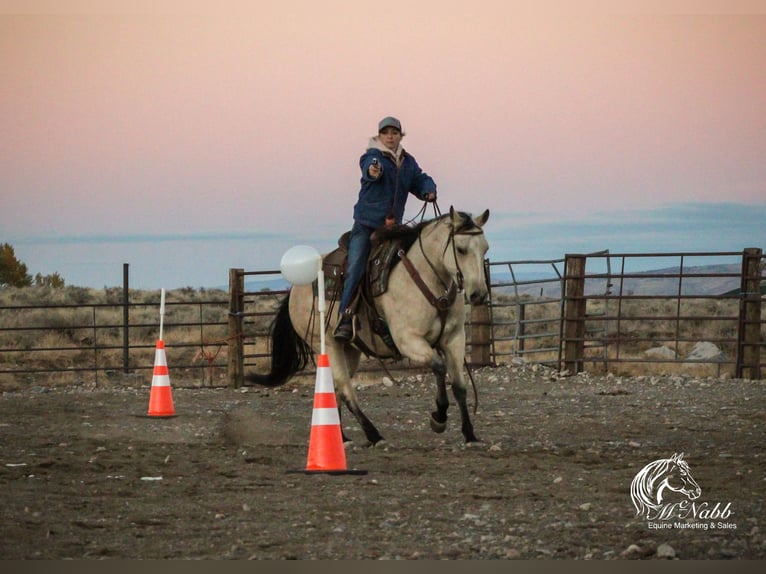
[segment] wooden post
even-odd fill
[[[244,382],[244,366],[243,323],[244,299],[244,269],[230,268],[229,273],[229,305],[228,328],[227,370],[229,385],[234,388],[240,388]]]
[[[489,306],[486,304],[471,306],[471,364],[475,366],[485,366],[491,364],[491,355],[490,351],[491,343],[491,323]]]
[[[130,348],[129,325],[129,310],[130,306],[129,299],[129,264],[124,262],[123,267],[123,372],[128,374],[129,370],[130,355],[129,352]]]
[[[582,371],[584,364],[584,346],[586,300],[584,296],[585,272],[586,255],[565,255],[564,326],[563,330],[564,362],[565,369],[574,374]]]
[[[491,353],[491,340],[492,340],[490,307],[491,301],[491,291],[490,270],[489,261],[485,259],[484,266],[485,275],[489,296],[489,302],[485,304],[473,306],[471,308],[471,364],[477,366],[484,366],[492,364]]]
[[[738,339],[736,367],[736,374],[737,378],[756,379],[761,379],[760,358],[761,334],[761,296],[760,289],[761,279],[760,264],[763,251],[759,248],[747,248],[743,252]]]

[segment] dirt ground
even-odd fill
[[[464,446],[454,405],[447,431],[439,436],[431,431],[427,420],[433,405],[433,378],[428,374],[361,386],[359,399],[388,442],[384,448],[365,448],[361,431],[344,412],[347,432],[361,444],[347,449],[348,468],[368,471],[362,475],[308,475],[291,472],[305,469],[313,395],[313,380],[297,380],[277,390],[188,388],[171,372],[176,417],[165,419],[146,416],[151,380],[51,388],[39,385],[0,394],[0,559],[118,558],[197,559],[660,559],[766,559],[766,534],[764,530],[766,381],[695,379],[678,375],[623,378],[581,375],[566,378],[539,366],[512,365],[476,371],[479,403],[474,422],[480,445]],[[695,528],[659,527],[636,515],[630,492],[631,481],[646,464],[682,451],[708,508],[730,506],[726,519],[694,519]]]

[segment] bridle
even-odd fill
[[[418,271],[407,257],[404,250],[400,249],[397,254],[415,283],[421,292],[433,307],[437,310],[441,323],[440,333],[437,341],[441,338],[446,324],[446,317],[458,294],[464,292],[464,276],[460,267],[454,238],[458,235],[483,235],[483,229],[473,226],[464,228],[455,228],[454,222],[450,222],[450,231],[442,253],[443,257],[451,245],[456,268],[455,279],[450,278],[449,286],[441,276],[425,251],[422,241],[422,233],[418,235],[418,243],[424,258],[443,288],[443,294],[439,296],[435,295],[429,288]],[[424,206],[420,211],[424,216],[426,207]],[[434,205],[434,210],[438,212],[438,206]]]

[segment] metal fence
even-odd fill
[[[605,371],[640,365],[705,365],[713,366],[714,374],[760,379],[764,370],[762,349],[766,343],[766,325],[762,311],[764,257],[761,249],[753,248],[741,252],[636,254],[602,252],[568,255],[564,259],[547,261],[498,262],[489,264],[492,299],[490,306],[490,362],[521,358],[576,372],[597,368]],[[639,271],[651,264],[656,271]]]
[[[491,295],[488,305],[472,308],[466,319],[468,360],[474,366],[529,361],[572,372],[662,366],[708,366],[715,374],[760,379],[764,371],[766,324],[763,317],[764,256],[761,249],[747,249],[741,252],[613,254],[606,251],[551,260],[486,262]],[[120,299],[114,302],[70,304],[25,304],[0,306],[0,375],[20,376],[55,373],[92,373],[94,378],[151,370],[158,328],[159,291],[155,301],[131,302],[126,280]],[[280,276],[278,271],[231,270],[229,294],[219,293],[220,298],[201,300],[201,294],[185,293],[182,301],[168,297],[165,334],[169,365],[174,372],[184,371],[179,384],[240,385],[245,371],[269,360],[268,329],[281,298],[288,291],[245,287],[245,278],[264,285]],[[693,353],[700,344],[714,345],[718,352],[712,356]],[[375,361],[365,368],[381,368]],[[659,269],[650,273],[639,268]]]
[[[97,384],[101,377],[153,369],[154,351],[159,329],[158,321],[141,318],[158,313],[159,299],[157,303],[105,303],[0,305],[3,319],[0,323],[0,374],[25,375],[60,373],[79,374],[81,378],[91,374]],[[165,329],[166,349],[175,359],[171,367],[192,372],[191,377],[209,378],[213,367],[226,367],[225,352],[218,358],[226,343],[228,301],[223,298],[219,300],[208,300],[167,302]]]

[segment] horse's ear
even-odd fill
[[[486,209],[481,215],[475,218],[474,219],[475,224],[479,227],[483,227],[484,225],[487,221],[489,217],[489,209]]]
[[[455,212],[454,206],[450,205],[450,218],[453,223],[453,224],[458,225],[463,222],[462,221],[460,214],[456,211]]]

